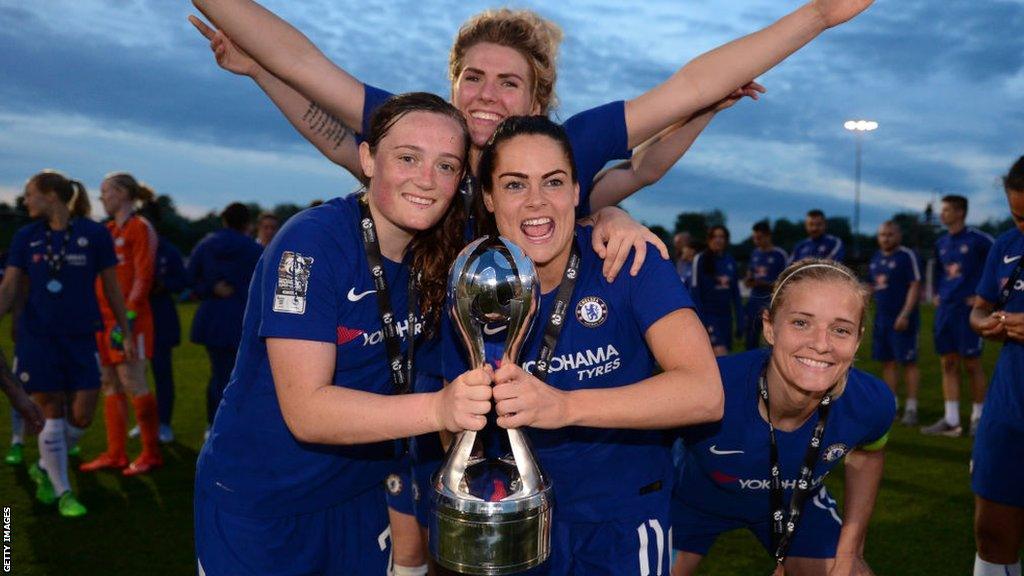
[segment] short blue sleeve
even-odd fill
[[[337,291],[344,289],[336,275],[337,271],[352,268],[344,250],[340,250],[329,231],[324,224],[300,214],[287,223],[264,254],[262,266],[257,281],[261,282],[261,294],[259,336],[308,340],[336,343],[337,334],[338,304]]]
[[[357,136],[357,143],[361,143],[364,139],[364,135],[368,134],[370,127],[370,120],[375,110],[394,94],[368,84],[364,84],[364,101],[361,131]]]
[[[15,267],[23,270],[27,270],[29,265],[28,244],[28,229],[32,224],[23,227],[17,231],[12,240],[9,250],[7,265]]]
[[[594,178],[610,160],[629,158],[628,137],[625,115],[624,101],[614,101],[579,113],[569,118],[563,125],[572,146],[580,188],[580,203],[576,213],[579,218],[590,214],[590,196]]]
[[[103,226],[99,225],[95,225],[90,244],[94,247],[95,253],[96,271],[102,271],[115,266],[119,263],[118,262],[113,242],[113,238],[107,229]]]
[[[999,275],[1000,263],[1005,247],[1003,241],[1003,237],[1000,237],[993,248],[988,253],[979,283],[976,289],[975,293],[987,302],[994,304],[998,302],[1001,287]]]
[[[684,287],[670,262],[659,257],[654,246],[648,244],[648,256],[636,277],[625,275],[630,281],[630,299],[633,311],[633,316],[641,332],[645,333],[654,323],[676,310],[695,307],[689,291]],[[628,270],[632,263],[632,254],[622,269]]]
[[[442,372],[445,380],[450,382],[468,370],[468,357],[456,332],[456,328],[447,311],[451,309],[451,302],[446,300],[446,306],[441,315],[441,338]]]

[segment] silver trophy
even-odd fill
[[[449,449],[445,463],[433,480],[433,510],[430,518],[429,535],[431,553],[443,567],[468,574],[491,575],[512,574],[535,566],[546,560],[550,552],[551,486],[539,466],[522,431],[510,428],[507,432],[509,454],[496,458],[485,457],[476,431],[465,431],[458,434]],[[449,279],[449,298],[453,302],[451,314],[468,351],[471,367],[481,367],[485,361],[483,330],[486,325],[493,334],[504,325],[507,333],[502,362],[516,362],[522,345],[528,334],[539,303],[539,284],[533,263],[520,249],[507,239],[484,237],[467,246],[459,255],[452,267]]]

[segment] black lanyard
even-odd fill
[[[544,331],[543,339],[535,366],[534,377],[546,383],[551,360],[560,334],[567,318],[568,307],[579,272],[581,259],[580,252],[574,236],[568,261],[557,293],[555,302]]]
[[[1004,309],[1007,304],[1012,297],[1013,293],[1013,288],[1016,283],[1024,273],[1024,256],[1018,256],[1018,263],[1001,289],[998,301],[995,307],[996,311]]]
[[[832,401],[831,388],[826,393],[818,406],[818,419],[808,446],[798,480],[793,492],[789,507],[787,521],[783,501],[783,491],[777,444],[774,427],[771,422],[769,396],[765,373],[767,368],[762,371],[759,381],[759,396],[764,402],[769,429],[770,449],[770,501],[771,507],[770,522],[772,526],[772,546],[777,565],[783,564],[792,538],[799,523],[802,507],[813,487],[811,482],[814,466],[819,457],[826,423]]]
[[[49,280],[46,285],[48,292],[55,296],[59,294],[63,288],[63,284],[59,279],[60,273],[66,261],[67,252],[67,248],[71,240],[72,225],[69,219],[64,232],[63,239],[59,254],[54,254],[52,242],[52,231],[47,224],[45,235],[45,249],[44,260],[47,264]]]
[[[410,269],[408,293],[408,325],[407,334],[408,340],[407,355],[403,358],[397,326],[391,307],[389,289],[386,281],[376,229],[368,206],[366,193],[362,193],[358,202],[361,213],[361,232],[370,272],[374,282],[388,360],[388,365],[391,372],[394,394],[404,394],[411,391],[413,374],[416,315],[418,293],[415,280],[416,276]]]

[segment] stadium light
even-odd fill
[[[878,122],[870,120],[865,120],[847,120],[843,125],[844,129],[853,132],[856,137],[855,178],[855,194],[853,228],[853,254],[856,259],[860,257],[858,236],[859,232],[860,210],[860,192],[862,149],[862,138],[864,133],[876,130],[879,126]]]

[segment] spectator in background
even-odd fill
[[[262,212],[257,219],[256,232],[256,241],[261,247],[266,248],[274,237],[280,227],[280,220],[273,212]]]
[[[207,422],[211,425],[225,388],[230,378],[241,337],[242,323],[251,278],[262,251],[261,246],[245,234],[251,219],[250,211],[243,203],[232,203],[225,208],[221,215],[223,228],[208,235],[195,246],[188,261],[187,276],[194,293],[201,301],[192,325],[191,341],[205,346],[210,362],[211,374],[207,390]]]
[[[693,247],[690,232],[680,232],[675,235],[673,239],[676,260],[675,265],[676,271],[685,286],[689,286],[692,281],[692,264],[696,252]]]
[[[830,259],[841,263],[845,257],[845,248],[842,240],[835,236],[827,234],[827,223],[824,213],[819,209],[812,209],[806,213],[805,227],[808,237],[795,245],[791,257],[791,261],[795,262],[808,257]]]
[[[108,175],[101,184],[101,201],[110,219],[106,225],[113,239],[117,260],[117,278],[127,306],[127,316],[132,329],[136,354],[130,354],[123,329],[115,320],[115,310],[97,283],[96,289],[103,318],[103,330],[96,334],[104,395],[104,413],[107,437],[107,449],[95,459],[80,466],[80,471],[89,472],[109,468],[122,469],[125,476],[143,474],[163,465],[158,436],[159,420],[156,396],[149,391],[146,376],[146,360],[152,357],[154,336],[152,312],[149,303],[155,266],[157,243],[156,233],[151,224],[136,212],[137,205],[153,201],[156,195],[150,188],[138,182],[131,174],[121,172]],[[126,453],[127,425],[127,393],[131,396],[143,446],[141,455],[129,464]]]
[[[880,250],[873,255],[869,266],[871,283],[875,302],[875,313],[872,337],[872,358],[882,363],[883,379],[895,395],[898,379],[897,362],[903,367],[907,398],[902,423],[912,427],[918,423],[917,407],[917,395],[920,377],[917,361],[917,343],[920,322],[918,308],[921,285],[921,275],[918,259],[914,252],[901,245],[901,230],[892,220],[880,224],[877,237]]]
[[[150,305],[153,313],[154,327],[154,352],[151,361],[151,368],[156,386],[159,421],[158,437],[161,443],[174,442],[174,435],[171,423],[175,398],[175,388],[172,366],[172,350],[180,344],[181,327],[174,296],[186,289],[187,283],[182,255],[174,245],[163,236],[159,235],[153,285],[150,295]],[[143,215],[157,227],[161,219],[160,204],[151,201],[143,209]],[[140,429],[138,425],[129,432],[130,437],[137,437]]]
[[[691,294],[696,303],[700,318],[707,330],[716,356],[726,355],[731,349],[733,336],[734,317],[737,335],[741,332],[741,317],[742,309],[738,283],[738,268],[735,259],[727,252],[730,240],[730,234],[726,226],[716,225],[710,228],[708,234],[708,247],[694,258],[691,288]]]
[[[753,224],[752,231],[752,239],[754,246],[744,284],[751,292],[744,310],[743,328],[746,351],[759,347],[763,325],[762,313],[768,306],[773,285],[781,272],[785,269],[789,258],[786,252],[773,244],[771,228],[767,220]]]
[[[941,269],[935,301],[934,338],[936,352],[941,357],[944,416],[933,424],[922,429],[922,433],[929,435],[959,436],[963,432],[960,424],[959,401],[962,363],[969,375],[973,396],[970,431],[973,436],[981,415],[986,389],[986,379],[981,362],[982,338],[971,330],[969,319],[976,289],[982,274],[988,253],[994,243],[992,237],[965,224],[969,201],[960,195],[948,195],[942,198],[940,219],[948,232],[936,241],[936,253]]]

